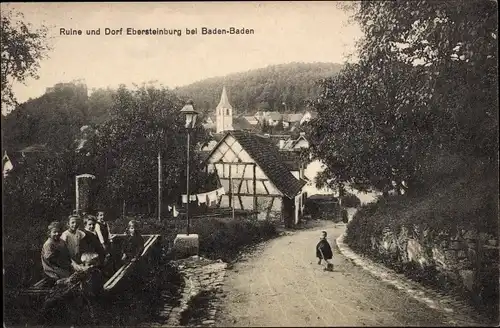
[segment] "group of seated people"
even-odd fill
[[[137,221],[133,220],[129,222],[125,239],[120,250],[113,250],[109,227],[104,218],[104,212],[98,212],[97,217],[89,214],[79,215],[73,214],[68,217],[67,230],[63,231],[60,222],[52,222],[48,227],[49,236],[42,249],[41,256],[42,265],[45,275],[55,283],[60,284],[67,282],[71,276],[83,272],[88,272],[91,268],[100,270],[104,275],[110,267],[113,272],[118,263],[138,258],[143,250],[144,246],[144,240],[139,231]],[[84,229],[79,228],[83,217]],[[113,254],[121,254],[118,256]]]

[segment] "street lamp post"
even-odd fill
[[[186,212],[187,228],[186,235],[189,236],[190,232],[190,227],[189,208],[190,202],[189,181],[190,169],[189,165],[190,157],[190,135],[195,126],[198,113],[194,110],[193,100],[187,100],[186,105],[182,108],[181,112],[185,117],[185,127],[187,131],[187,157],[186,180],[186,198],[187,196],[186,205]]]

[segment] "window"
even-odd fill
[[[226,109],[226,115],[231,115],[229,113],[229,109]]]

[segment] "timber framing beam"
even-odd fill
[[[245,196],[268,197],[283,197],[283,195],[277,194],[263,194],[245,193],[233,193],[233,195],[241,196]],[[228,195],[232,194],[228,192],[227,195]]]
[[[231,165],[256,165],[255,163],[251,162],[229,162],[220,161],[211,163],[208,164],[214,165],[218,164]]]
[[[269,181],[269,179],[261,178],[245,178],[236,177],[232,178],[233,182],[235,180],[242,180],[255,181],[253,180],[258,181]],[[223,177],[221,177],[220,180],[229,180],[229,178]]]

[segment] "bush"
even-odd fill
[[[341,214],[342,222],[344,223],[348,223],[348,213],[346,209],[342,209]]]
[[[277,235],[276,227],[270,222],[239,218],[234,220],[221,218],[202,218],[191,221],[191,231],[200,235],[200,255],[213,259],[221,259],[228,262],[234,259],[243,248],[271,238]],[[10,226],[4,227],[4,238],[3,242],[4,252],[4,287],[9,288],[28,287],[43,277],[40,259],[41,248],[47,237],[46,232],[46,224],[38,223],[30,225],[26,223],[23,230]],[[125,232],[129,220],[136,219],[140,222],[142,234],[161,234],[167,248],[171,245],[177,233],[186,233],[186,223],[184,219],[158,221],[152,218],[127,217],[124,219],[118,219],[114,221],[109,221],[111,232],[115,234],[121,234]],[[61,223],[66,221],[61,218]]]
[[[350,193],[346,193],[346,195],[341,198],[341,203],[343,207],[357,208],[358,207],[361,205],[361,202],[359,198],[355,195]]]
[[[228,218],[196,218],[191,221],[191,233],[199,234],[200,242],[200,255],[204,256],[211,259],[221,259],[226,262],[232,261],[243,248],[271,238],[277,235],[276,227],[272,222],[241,218],[235,218],[235,220]],[[166,242],[172,243],[177,233],[186,233],[186,221],[182,219],[158,221],[154,219],[138,219],[141,225],[141,234],[161,234]],[[123,233],[127,226],[127,222],[133,217],[129,217],[124,220],[120,219],[110,223],[112,233]]]
[[[217,259],[221,259],[226,262],[232,261],[245,246],[253,245],[273,237],[277,235],[276,229],[274,225],[267,221],[244,220],[224,221],[214,222],[210,220],[210,224],[201,223],[193,229],[200,235],[200,253],[208,258]]]

